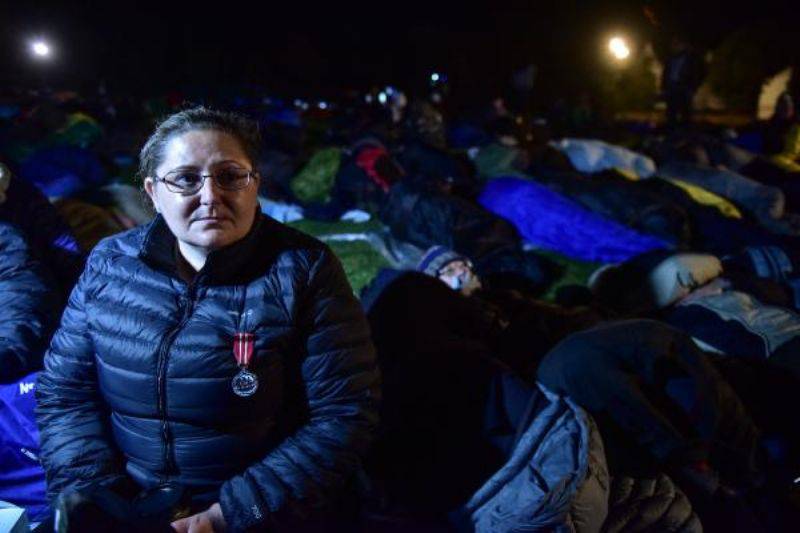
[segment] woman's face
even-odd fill
[[[219,188],[211,178],[206,178],[201,189],[197,192],[187,196],[169,191],[164,183],[147,176],[144,183],[145,189],[152,200],[156,210],[161,213],[170,229],[177,239],[185,244],[207,251],[212,251],[238,241],[247,234],[253,223],[258,202],[257,198],[258,182],[253,178],[245,188],[238,190],[224,190]],[[195,130],[172,137],[164,149],[164,158],[156,170],[156,175],[162,177],[175,170],[186,170],[215,175],[222,170],[228,169],[253,171],[252,163],[237,140],[229,134],[213,130]]]

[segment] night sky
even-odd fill
[[[0,81],[26,85],[44,79],[52,84],[85,89],[103,79],[111,90],[143,95],[196,86],[237,87],[251,85],[279,92],[310,96],[332,95],[344,88],[366,89],[372,85],[394,83],[411,90],[421,87],[431,70],[448,72],[454,91],[477,98],[501,92],[511,72],[529,63],[537,64],[543,92],[574,91],[598,57],[604,37],[611,31],[621,31],[639,43],[650,40],[661,50],[673,32],[680,31],[700,47],[713,47],[730,31],[758,19],[774,21],[776,25],[795,20],[789,3],[751,2],[749,6],[684,0],[641,2],[628,1],[486,2],[413,2],[331,3],[324,7],[297,1],[286,2],[220,2],[212,9],[184,3],[94,2],[50,3],[5,1],[0,6],[2,37]],[[24,43],[34,35],[48,36],[57,48],[57,56],[47,65],[32,64]],[[644,6],[649,6],[653,17],[646,16]]]

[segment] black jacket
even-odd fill
[[[46,471],[50,496],[91,482],[115,483],[127,473],[143,489],[168,481],[189,487],[196,501],[219,502],[232,532],[310,518],[329,505],[356,469],[377,423],[378,374],[367,324],[338,261],[324,244],[260,215],[246,238],[212,254],[189,286],[176,274],[175,239],[159,215],[152,224],[105,239],[92,252],[51,344],[37,388],[42,463]],[[232,351],[234,334],[239,330],[256,334],[252,368],[260,384],[255,395],[241,399],[233,393],[231,383],[238,370]]]
[[[32,257],[29,247],[21,231],[12,225],[0,222],[0,308],[2,312],[0,323],[0,383],[8,383],[40,368],[42,355],[45,350],[57,316],[58,296],[51,279],[38,261]]]
[[[0,205],[0,221],[15,225],[25,236],[34,257],[39,260],[52,276],[62,302],[66,300],[84,267],[86,255],[80,248],[69,226],[61,217],[56,209],[42,193],[39,189],[21,179],[13,178],[7,191],[7,200]]]

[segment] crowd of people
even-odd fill
[[[800,517],[800,433],[791,411],[800,375],[800,130],[789,94],[780,99],[774,120],[741,133],[689,124],[672,116],[669,128],[636,124],[583,125],[578,139],[564,126],[509,111],[502,100],[458,112],[442,96],[410,98],[395,88],[374,95],[329,102],[287,101],[261,94],[193,97],[177,94],[146,100],[69,92],[9,90],[0,95],[0,423],[0,499],[26,509],[29,522],[60,531],[240,531],[257,530],[384,531],[789,531]],[[338,252],[357,240],[370,251],[354,258]],[[298,229],[330,227],[315,238]],[[674,78],[690,66],[677,62]]]

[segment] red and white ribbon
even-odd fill
[[[253,353],[255,337],[253,333],[247,333],[237,332],[234,336],[234,342],[233,351],[237,364],[241,367],[247,367],[250,363]]]

